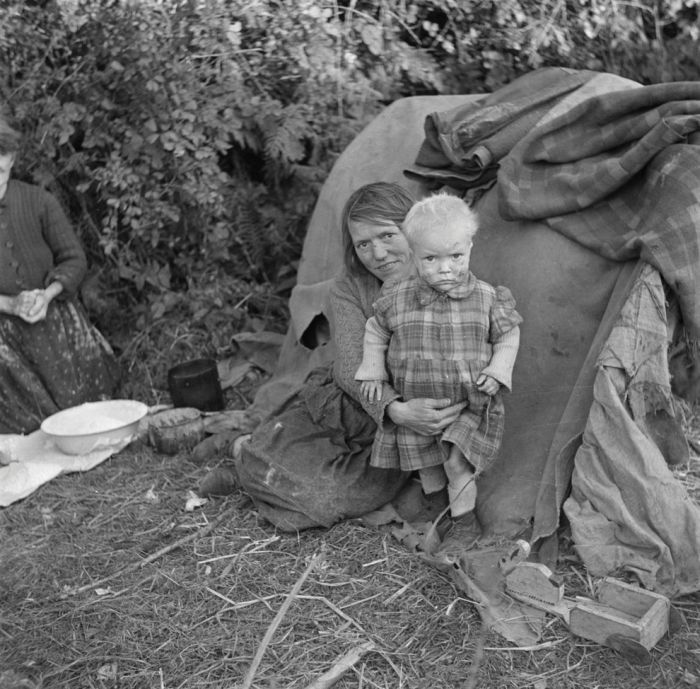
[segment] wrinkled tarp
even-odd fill
[[[571,488],[572,496],[566,504],[577,548],[584,562],[597,573],[608,574],[622,566],[638,573],[647,586],[672,594],[697,588],[697,511],[673,504],[684,497],[659,463],[659,450],[650,440],[649,413],[663,412],[675,431],[668,387],[665,336],[662,354],[649,360],[649,376],[639,369],[632,384],[623,376],[614,389],[607,383],[621,364],[601,366],[601,352],[625,360],[627,350],[618,343],[621,322],[634,337],[647,341],[645,314],[637,308],[630,318],[630,295],[639,294],[640,274],[649,285],[654,271],[641,260],[643,241],[626,241],[627,254],[608,252],[550,224],[549,218],[504,217],[501,185],[488,178],[493,163],[509,160],[507,138],[519,131],[512,109],[504,108],[510,126],[491,132],[484,178],[475,173],[462,192],[470,183],[481,226],[472,255],[473,272],[490,283],[508,285],[524,318],[511,395],[505,396],[506,424],[503,445],[494,466],[479,479],[478,514],[486,530],[501,544],[518,535],[539,539],[556,534],[561,506]],[[342,269],[340,217],[344,201],[358,186],[377,180],[403,183],[418,199],[435,187],[435,180],[416,174],[416,160],[426,141],[419,135],[427,119],[506,102],[526,103],[528,93],[536,103],[540,73],[533,73],[487,97],[461,96],[414,97],[396,101],[369,125],[339,158],[322,190],[308,229],[296,285],[291,298],[291,322],[273,381],[261,390],[254,407],[266,411],[284,401],[296,404],[301,382],[310,370],[333,359],[333,343],[327,341],[326,298],[331,281]],[[289,462],[280,448],[250,456],[250,469],[266,488],[257,497],[267,519],[282,527],[299,523],[326,526],[343,517],[331,501],[313,499],[313,482],[344,478],[333,471],[330,460],[310,447],[302,459],[303,472],[277,471]],[[466,579],[455,582],[471,595],[489,581],[495,594],[484,592],[490,611],[488,624],[516,643],[525,644],[538,634],[538,617],[514,619],[512,604],[500,595],[503,583],[495,564],[494,548],[472,553],[459,571]],[[585,73],[571,89],[570,69],[548,73],[561,80],[534,132],[603,93],[629,104],[625,94],[644,87],[610,74]],[[693,184],[683,183],[678,219],[669,205],[665,221],[673,227],[690,228],[686,192]],[[658,485],[664,485],[665,522],[651,526],[657,512],[650,508]],[[684,266],[682,254],[668,252],[671,262],[654,264],[666,272]],[[613,485],[618,488],[616,511],[597,495],[615,496]],[[604,438],[605,452],[589,450],[598,438]],[[640,470],[628,479],[621,464]],[[681,300],[680,280],[669,285]],[[454,174],[454,158],[447,158],[448,176]],[[639,538],[629,547],[627,529]],[[681,269],[681,279],[691,286],[693,280]],[[620,511],[621,498],[635,507]],[[614,206],[615,188],[604,201]],[[617,512],[628,512],[629,521],[622,521]],[[692,237],[687,257],[694,257]],[[620,394],[636,408],[623,405]],[[289,495],[303,496],[290,503]]]
[[[700,126],[700,86],[693,81],[644,87],[611,75],[548,69],[515,82],[478,103],[465,105],[427,117],[425,141],[409,174],[435,182],[436,168],[449,169],[451,175],[460,162],[468,175],[461,184],[479,185],[474,158],[498,164],[498,209],[503,219],[539,221],[600,255],[619,261],[641,258],[660,270],[680,306],[686,333],[697,339],[698,279],[699,266],[698,233],[700,182],[700,147],[686,144]],[[580,424],[579,412],[587,409],[589,399],[579,400],[575,389],[551,444],[535,511],[534,537],[550,534],[554,526],[549,505],[561,503],[572,465],[572,451],[579,445],[575,427]],[[609,309],[575,386],[585,398],[592,379],[591,360],[608,330],[616,309]],[[533,118],[549,105],[549,109],[534,127]],[[536,95],[529,97],[521,91],[525,83]],[[442,160],[435,150],[438,145],[443,151]],[[580,85],[572,94],[570,87]]]
[[[581,445],[575,456],[571,495],[563,505],[569,520],[576,549],[590,574],[602,576],[624,570],[633,574],[647,587],[671,597],[700,589],[700,508],[690,498],[685,488],[668,467],[660,450],[651,438],[653,434],[648,423],[649,415],[663,411],[673,413],[673,401],[666,364],[668,339],[664,287],[658,273],[648,264],[641,273],[600,356],[594,387],[594,398]]]
[[[603,256],[620,261],[640,258],[656,267],[678,299],[684,325],[691,338],[700,341],[700,146],[688,144],[689,137],[700,130],[700,82],[675,82],[597,94],[537,126],[502,159],[498,175],[500,210],[505,219],[528,219],[538,221]]]
[[[501,212],[500,184],[484,192],[476,204],[482,226],[471,257],[475,274],[493,284],[505,284],[512,290],[524,319],[519,356],[515,367],[512,394],[506,397],[506,428],[501,452],[492,470],[484,475],[479,484],[478,513],[487,531],[509,537],[528,531],[537,539],[554,533],[559,523],[559,509],[569,488],[574,456],[579,447],[593,399],[593,385],[598,357],[638,274],[638,262],[614,260],[553,229],[543,219],[505,219]],[[403,182],[419,198],[432,186],[413,175],[407,183],[401,173],[413,166],[423,141],[420,135],[426,117],[469,105],[483,106],[487,99],[471,96],[408,97],[392,104],[357,137],[336,163],[321,192],[309,226],[291,305],[291,322],[275,378],[255,402],[262,408],[290,393],[313,365],[333,359],[332,342],[314,347],[309,332],[324,321],[325,299],[330,281],[342,267],[340,216],[344,200],[360,185],[377,180]],[[552,122],[592,96],[643,88],[633,82],[606,74],[586,74],[582,85],[555,98],[544,120]],[[539,78],[536,72],[505,88],[514,100],[534,91],[528,78]],[[310,464],[319,459],[310,455]]]
[[[582,432],[590,405],[595,356],[581,374],[592,344],[603,345],[604,334],[595,339],[614,292],[610,316],[605,322],[608,333],[629,289],[630,268],[595,254],[538,222],[502,220],[498,207],[496,188],[487,191],[476,206],[482,227],[470,259],[476,275],[493,284],[504,284],[512,290],[524,319],[521,331],[521,345],[514,372],[512,395],[505,395],[506,425],[501,453],[491,471],[484,475],[479,486],[479,517],[488,530],[510,536],[523,532],[535,522],[538,534],[550,534],[557,528],[560,505],[568,488],[570,469],[557,476],[555,458]],[[342,269],[341,214],[344,201],[359,185],[380,180],[404,183],[417,198],[426,194],[426,186],[417,179],[406,180],[402,172],[413,164],[422,142],[421,133],[426,116],[480,101],[475,95],[402,98],[387,108],[357,137],[338,159],[321,191],[307,231],[295,289],[290,302],[291,326],[281,352],[276,377],[258,393],[255,407],[268,410],[294,391],[311,368],[333,358],[333,342],[313,348],[307,347],[308,333],[323,316],[330,282]],[[601,76],[601,89],[611,89],[610,79]],[[531,92],[526,83],[517,92]],[[567,460],[572,462],[574,446]]]

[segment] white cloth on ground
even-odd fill
[[[64,453],[56,446],[51,438],[40,429],[27,435],[4,434],[0,436],[0,451],[11,460],[9,464],[0,467],[0,507],[5,507],[28,496],[45,483],[61,474],[90,470],[125,447],[130,442],[129,438],[115,446],[99,449],[83,455],[69,455]]]

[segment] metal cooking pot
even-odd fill
[[[168,386],[174,407],[193,407],[203,411],[219,411],[223,409],[225,404],[217,367],[215,360],[202,358],[185,362],[177,365],[170,369],[168,373]]]

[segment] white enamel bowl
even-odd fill
[[[41,430],[50,437],[62,452],[72,455],[86,454],[95,450],[109,448],[119,444],[125,445],[137,434],[139,422],[149,412],[146,404],[131,400],[108,400],[104,401],[86,403],[60,411],[45,419],[41,425]]]

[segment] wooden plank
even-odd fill
[[[619,610],[625,611],[638,617],[642,617],[659,600],[664,601],[668,600],[665,596],[641,588],[609,577],[602,580],[596,590],[596,599],[601,602],[612,606]]]
[[[519,562],[505,577],[507,591],[513,591],[552,606],[562,603],[564,588],[560,582],[543,563]]]
[[[641,622],[642,631],[640,639],[640,643],[646,648],[649,649],[656,645],[661,638],[666,634],[668,630],[670,610],[670,602],[667,598],[656,601],[647,613],[642,617]]]
[[[613,603],[578,598],[571,611],[569,625],[572,633],[605,645],[608,638],[616,635],[625,637],[638,643],[648,650],[654,647],[668,629],[670,602],[666,597],[628,585],[619,586],[620,582],[607,582],[606,586],[599,590],[603,599]],[[616,590],[619,595],[613,595]]]
[[[641,628],[638,619],[617,611],[609,606],[604,606],[593,601],[588,602],[577,602],[571,610],[569,626],[572,633],[581,637],[592,640],[603,645],[610,636],[617,634],[639,641],[641,636]]]
[[[601,581],[597,589],[597,597],[600,602],[606,603],[621,611],[635,615],[639,618],[640,635],[639,642],[647,649],[652,648],[668,630],[670,611],[670,600],[665,596],[613,578],[607,577]]]

